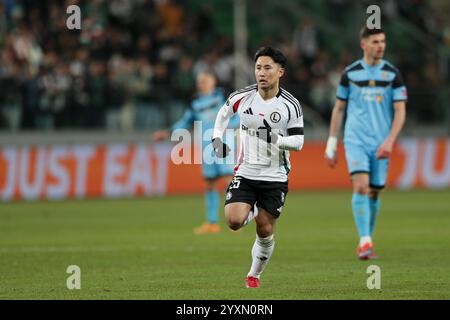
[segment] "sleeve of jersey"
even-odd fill
[[[238,113],[235,113],[231,118],[229,122],[228,127],[235,129],[239,128],[240,123],[240,119]]]
[[[281,136],[278,137],[277,145],[281,149],[293,150],[298,151],[302,149],[304,142],[304,132],[303,115],[301,111],[299,116],[291,119],[288,123],[287,130],[287,137]]]
[[[346,71],[342,74],[340,82],[337,89],[336,97],[341,100],[346,101],[348,100],[349,92],[349,81],[348,76]]]
[[[400,73],[398,72],[393,82],[393,100],[394,102],[401,101],[407,101],[408,97],[407,90],[402,77]]]
[[[187,129],[191,127],[194,120],[194,115],[191,109],[189,109],[185,111],[181,119],[171,126],[171,131],[173,131],[179,129]]]
[[[218,138],[222,139],[224,133],[228,125],[230,119],[233,115],[235,111],[234,112],[233,108],[235,101],[230,97],[220,109],[216,117],[213,134],[213,139]]]

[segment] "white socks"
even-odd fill
[[[372,240],[370,236],[364,236],[360,238],[360,243],[359,243],[361,247],[365,245],[367,243],[372,243]]]
[[[252,263],[251,268],[247,276],[251,276],[259,278],[265,267],[270,259],[274,249],[274,235],[265,238],[261,238],[257,234],[256,239],[251,251],[252,255]]]
[[[249,211],[249,213],[246,219],[243,224],[243,226],[247,225],[249,223],[255,218],[257,217],[258,213],[258,209],[256,205],[256,203],[253,208],[253,210]]]

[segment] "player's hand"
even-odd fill
[[[331,135],[328,139],[326,148],[324,156],[326,161],[327,165],[332,168],[335,168],[338,162],[337,149],[337,138],[332,136]]]
[[[337,153],[331,158],[327,158],[329,157],[325,155],[325,159],[328,166],[332,168],[335,168],[337,166],[338,160]]]
[[[223,143],[221,139],[219,138],[215,138],[213,139],[212,140],[213,148],[215,153],[218,158],[224,158],[228,155],[231,150],[228,146],[227,144]]]
[[[155,132],[151,135],[151,139],[154,141],[161,141],[167,139],[169,137],[170,133],[168,130],[160,130]]]
[[[258,132],[257,137],[264,141],[268,143],[272,143],[276,144],[276,143],[278,140],[278,134],[274,133],[271,128],[267,121],[264,118],[263,122],[264,126],[263,128],[262,126],[258,128]]]
[[[382,159],[389,158],[392,152],[394,143],[392,140],[388,139],[378,148],[376,155],[377,160],[378,159]]]

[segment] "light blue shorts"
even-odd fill
[[[235,163],[234,159],[234,150],[232,149],[229,156],[225,158],[217,158],[213,151],[212,145],[204,145],[202,163],[202,167],[203,177],[206,179],[213,179],[218,178],[224,176],[230,176],[234,174]]]
[[[358,173],[369,173],[369,179],[370,187],[376,189],[381,189],[385,187],[387,176],[389,163],[389,159],[376,159],[376,148],[369,147],[353,144],[344,144],[348,170],[351,175]]]
[[[224,176],[231,176],[234,172],[234,165],[224,164],[219,164],[215,163],[213,164],[203,164],[202,167],[203,175],[205,179],[213,179],[218,178]]]

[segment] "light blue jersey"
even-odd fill
[[[342,76],[337,92],[337,98],[341,100],[347,101],[346,116],[346,120],[344,132],[344,144],[360,144],[376,148],[385,141],[390,132],[393,119],[393,103],[397,101],[407,101],[407,91],[400,73],[393,65],[384,60],[374,66],[367,65],[363,60],[358,60],[346,68]]]
[[[393,103],[397,101],[407,101],[407,91],[400,73],[393,65],[384,60],[373,66],[368,65],[361,59],[346,67],[337,90],[337,98],[347,102],[346,113],[346,120],[344,130],[344,142],[347,164],[350,174],[364,172],[370,175],[370,187],[375,188],[383,188],[386,181],[389,159],[376,160],[376,151],[389,135],[391,128],[394,114]]]
[[[174,124],[171,128],[172,131],[178,129],[190,129],[193,125],[194,121],[201,121],[203,134],[210,129],[211,137],[202,140],[202,150],[205,150],[206,147],[211,144],[212,132],[218,112],[225,102],[225,98],[222,89],[215,89],[210,95],[200,95],[192,101],[190,107],[186,110],[181,119]],[[207,160],[203,159],[203,174],[205,178],[210,179],[222,176],[233,174],[234,168],[234,164],[219,164],[211,160],[215,156],[211,147],[211,154]],[[228,128],[239,128],[239,116],[234,116],[229,123]],[[228,142],[229,146],[233,146],[233,143]]]

